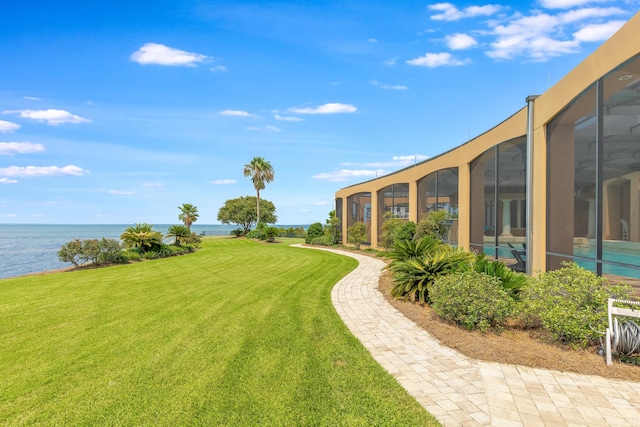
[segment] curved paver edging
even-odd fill
[[[377,284],[385,262],[365,255],[332,249],[295,245],[305,248],[334,252],[357,259],[359,266],[338,282],[332,290],[332,301],[337,311],[350,330],[370,352],[375,359],[428,411],[446,426],[539,426],[543,425],[614,426],[640,425],[640,383],[555,371],[481,361],[469,358],[454,350],[441,346],[437,340],[389,304],[377,289]]]

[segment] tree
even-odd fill
[[[123,242],[126,248],[140,248],[144,252],[155,247],[158,247],[162,245],[162,233],[153,230],[151,225],[145,223],[140,224],[136,224],[127,228],[120,238]]]
[[[197,207],[191,204],[184,203],[181,207],[179,206],[178,208],[181,212],[178,217],[184,224],[189,230],[192,223],[196,222],[199,216]]]
[[[172,225],[168,228],[168,232],[165,237],[174,238],[174,242],[176,246],[180,246],[183,243],[188,243],[191,237],[191,233],[188,227],[181,225]]]
[[[305,239],[305,243],[309,244],[316,238],[324,235],[324,231],[321,222],[317,222],[310,225],[307,230]]]
[[[272,165],[262,157],[254,157],[250,163],[244,165],[244,169],[243,171],[245,178],[250,176],[256,191],[256,213],[256,223],[261,223],[260,204],[260,190],[265,189],[265,184],[274,181],[274,171]],[[267,220],[262,222],[268,222]]]
[[[329,217],[326,221],[324,228],[324,233],[329,237],[331,244],[337,244],[341,239],[341,233],[340,229],[341,223],[340,219],[337,217],[335,209],[329,212]]]
[[[362,222],[356,222],[348,228],[347,233],[347,237],[348,243],[354,244],[355,248],[359,249],[361,244],[367,240],[367,234],[366,225]]]
[[[217,219],[224,224],[237,224],[243,228],[243,235],[246,235],[257,222],[257,210],[256,197],[252,196],[244,196],[235,199],[231,199],[226,201],[223,207],[219,208]],[[262,200],[262,223],[274,224],[277,220],[276,209],[272,202],[266,200]]]

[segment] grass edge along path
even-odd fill
[[[326,252],[305,250],[281,244],[271,245],[243,239],[206,239],[201,250],[191,255],[120,266],[0,280],[0,425],[265,425],[398,426],[439,425],[372,357],[346,327],[331,304],[330,293],[334,284],[358,265],[354,259]]]

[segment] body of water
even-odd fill
[[[71,263],[63,263],[58,260],[57,253],[61,246],[74,239],[94,239],[107,238],[118,239],[125,229],[133,224],[85,225],[52,225],[30,224],[0,224],[0,279],[68,267]],[[207,233],[218,232],[223,235],[227,235],[234,229],[239,227],[235,225],[207,225],[193,224],[191,228],[193,232],[199,234],[203,232]],[[154,230],[166,234],[169,224],[154,225]],[[278,226],[288,228],[288,225]]]

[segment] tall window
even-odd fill
[[[488,150],[471,163],[471,200],[470,247],[480,253],[486,253],[492,257],[502,259],[509,265],[517,265],[519,261],[512,251],[518,251],[518,257],[525,248],[526,242],[526,136],[505,142]]]
[[[560,268],[563,261],[572,261],[599,274],[640,280],[640,58],[635,58],[597,81],[560,113],[547,127],[548,171],[547,265],[549,269]]]
[[[392,184],[378,191],[378,235],[381,235],[382,231],[382,225],[387,218],[393,217],[408,220],[409,216],[409,183],[403,183],[401,184]]]
[[[448,243],[457,244],[458,238],[458,168],[447,168],[431,173],[418,181],[418,221],[426,213],[439,210],[445,211],[447,214],[448,233],[446,237]]]
[[[360,193],[357,193],[347,198],[348,213],[347,218],[347,228],[358,222],[362,222],[365,224],[367,232],[367,243],[370,243],[371,239],[371,192],[364,192]]]

